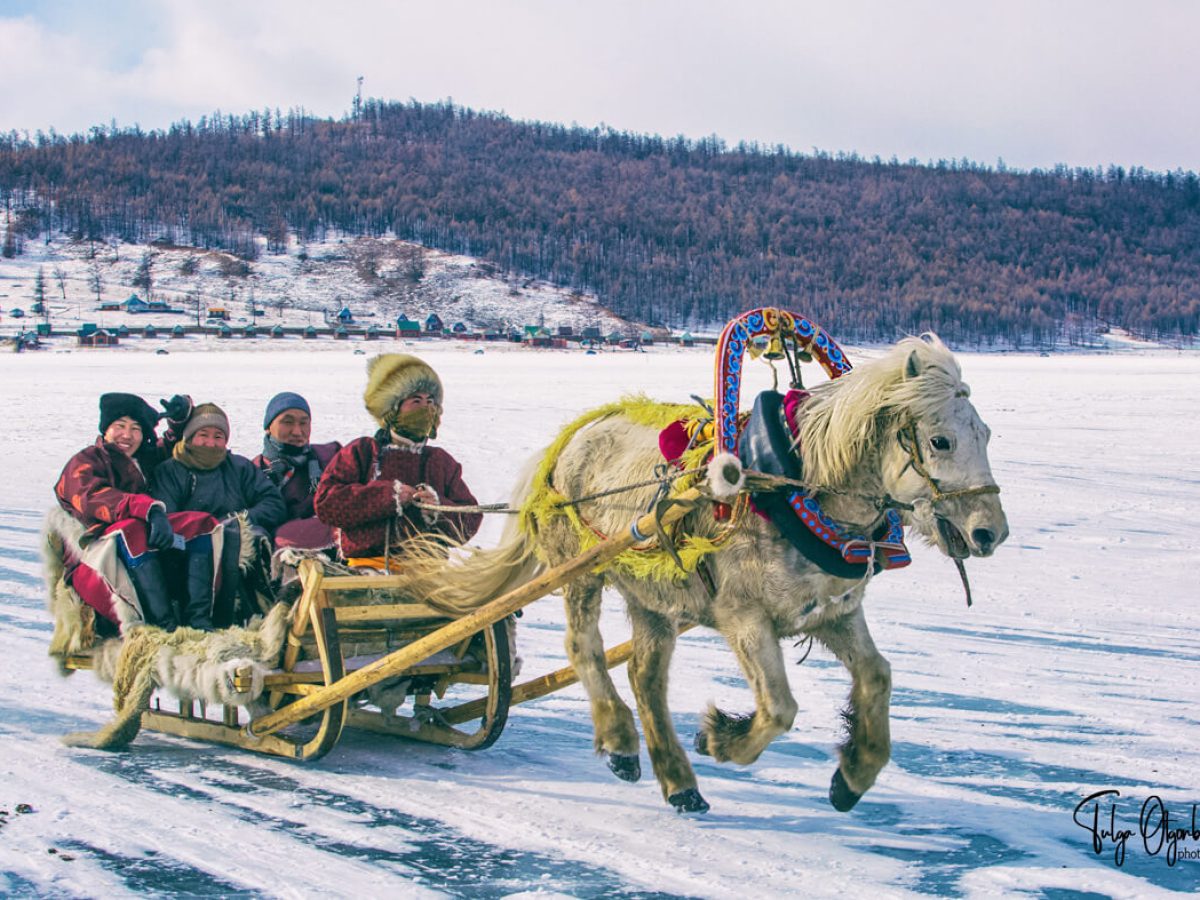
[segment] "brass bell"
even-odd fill
[[[776,332],[771,335],[766,348],[763,354],[764,358],[770,360],[778,360],[786,358],[781,336]]]

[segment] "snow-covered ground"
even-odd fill
[[[24,896],[508,896],[512,895],[753,897],[903,895],[1131,896],[1200,892],[1200,838],[1181,839],[1176,865],[1146,851],[1138,832],[1141,804],[1160,795],[1177,826],[1188,826],[1200,793],[1200,613],[1196,601],[1200,355],[1167,353],[1112,356],[961,355],[978,409],[994,431],[991,453],[1012,533],[993,559],[969,563],[976,604],[967,610],[953,565],[928,548],[915,546],[913,566],[877,577],[866,602],[875,640],[893,665],[893,760],[854,811],[839,815],[826,802],[848,677],[820,647],[790,674],[800,710],[795,727],[749,768],[693,759],[712,812],[696,819],[674,815],[649,777],[635,786],[616,781],[592,752],[588,706],[578,686],[513,710],[507,730],[492,748],[474,754],[351,734],[325,759],[305,766],[143,732],[126,753],[70,750],[57,741],[65,731],[96,727],[110,715],[110,691],[85,672],[63,680],[44,652],[49,633],[40,578],[38,527],[62,462],[95,436],[97,394],[132,389],[154,400],[182,390],[221,403],[232,416],[234,450],[255,453],[264,401],[279,389],[299,390],[313,403],[316,440],[349,439],[372,426],[360,403],[365,358],[331,342],[326,352],[0,354],[0,456],[6,468],[0,504],[0,811],[0,894]],[[448,406],[440,442],[455,452],[481,501],[504,500],[523,461],[579,411],[633,390],[676,401],[711,390],[710,353],[672,350],[641,354],[505,353],[442,345],[421,348],[445,380]],[[676,727],[687,738],[709,698],[730,709],[749,709],[752,699],[729,650],[710,632],[684,635],[671,670]],[[563,664],[561,604],[551,597],[528,608],[520,629],[527,676]],[[1108,838],[1099,856],[1072,813],[1085,796],[1116,788],[1115,826],[1133,831],[1120,868]],[[627,632],[616,596],[609,597],[605,633],[618,642]],[[478,541],[494,542],[501,523],[490,520]]]

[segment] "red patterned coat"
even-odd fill
[[[426,446],[419,448],[389,444],[381,446],[373,437],[362,437],[345,446],[325,468],[314,497],[316,513],[320,520],[334,527],[337,545],[342,558],[380,556],[414,534],[436,532],[461,542],[469,539],[478,531],[483,517],[478,513],[445,513],[427,516],[410,504],[398,509],[395,481],[412,486],[427,484],[438,496],[439,505],[476,505],[477,501],[462,479],[460,464],[444,449]]]
[[[117,521],[132,518],[144,521],[155,501],[148,493],[147,474],[139,465],[154,465],[162,455],[158,447],[137,453],[137,462],[112,445],[106,445],[101,436],[93,446],[81,450],[69,460],[55,486],[55,493],[61,507],[83,523],[89,535],[98,534]]]

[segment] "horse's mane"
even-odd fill
[[[804,460],[805,481],[814,486],[837,487],[847,484],[862,458],[875,449],[883,434],[899,421],[924,417],[956,396],[969,396],[969,388],[961,381],[961,370],[951,351],[931,332],[921,336],[902,339],[883,357],[854,369],[841,377],[814,389],[810,400],[802,406],[799,438]]]

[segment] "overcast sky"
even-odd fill
[[[78,132],[109,122],[153,128],[211,113],[301,107],[316,115],[340,117],[349,110],[359,75],[365,97],[428,102],[444,100],[521,119],[598,125],[637,132],[780,143],[804,153],[817,149],[924,161],[957,158],[1021,169],[1118,164],[1160,170],[1200,170],[1200,3],[1189,0],[915,0],[668,0],[445,0],[311,3],[306,0],[0,0],[0,130]]]

